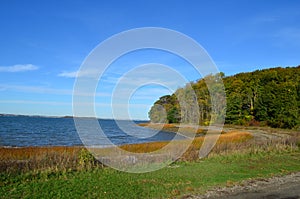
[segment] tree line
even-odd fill
[[[152,123],[197,123],[201,125],[208,125],[213,121],[218,119],[215,113],[212,101],[212,95],[218,94],[220,87],[224,85],[226,97],[226,107],[221,107],[218,113],[224,113],[225,119],[225,123],[229,124],[246,125],[265,125],[277,128],[300,128],[300,66],[297,67],[291,67],[283,68],[279,67],[275,68],[261,70],[257,70],[253,72],[240,73],[232,76],[225,77],[224,73],[209,75],[195,82],[191,82],[184,87],[178,89],[171,95],[166,95],[161,97],[154,103],[149,112],[149,117]],[[213,84],[213,88],[208,89],[207,83],[211,81],[219,83]],[[196,117],[198,121],[194,121]]]

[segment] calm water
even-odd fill
[[[38,117],[16,116],[0,116],[0,146],[12,147],[35,146],[70,146],[83,145],[77,132],[72,118],[50,118]],[[112,143],[117,145],[134,143],[138,143],[158,141],[165,141],[173,139],[175,135],[174,133],[164,132],[156,132],[153,130],[137,126],[127,121],[119,121],[125,128],[128,133],[130,130],[130,136],[122,131],[118,126],[114,120],[101,120],[99,122],[103,131]],[[85,135],[85,139],[90,140],[89,144],[101,145],[101,138],[95,136],[95,131],[92,129],[87,129]]]

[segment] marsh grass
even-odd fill
[[[190,134],[194,135],[195,134],[198,136],[205,135],[207,135],[206,134],[208,130],[208,126],[203,127],[199,127],[194,125],[181,124],[183,125],[177,124],[173,124],[155,123],[139,123],[138,126],[145,127],[168,132],[173,132],[177,133],[177,132],[189,135]],[[223,131],[222,130],[221,134],[227,133]],[[212,130],[209,132],[213,133]]]
[[[23,148],[0,148],[0,172],[24,172],[34,170],[51,170],[55,171],[78,170],[89,169],[104,166],[94,158],[87,149],[80,147],[25,147]],[[166,146],[169,142],[152,142],[154,143],[133,144],[120,146],[124,150],[136,153],[145,153],[154,152]],[[249,133],[241,132],[234,132],[222,135],[221,135],[217,145],[225,143],[235,143],[244,142],[252,137]],[[203,141],[203,137],[199,137],[194,139],[191,145],[187,151],[182,157],[181,160],[196,160],[198,156],[196,155]],[[175,141],[174,150],[176,150],[176,146],[184,145],[186,141],[182,140],[183,141]],[[103,155],[103,153],[109,153],[109,149],[99,149]]]
[[[25,147],[23,148],[0,148],[0,173],[19,173],[31,171],[51,171],[55,172],[60,171],[87,170],[100,167],[103,168],[103,165],[92,156],[88,150],[83,147]],[[278,152],[283,151],[294,150],[300,147],[300,137],[299,133],[290,134],[288,137],[276,140],[272,140],[261,142],[256,142],[250,133],[236,130],[225,134],[221,134],[216,144],[208,157],[223,155],[245,153],[254,154],[267,151],[273,151]],[[120,146],[124,150],[136,153],[145,153],[154,152],[159,150],[166,146],[169,142],[155,142],[151,143],[133,144]],[[177,161],[195,161],[199,160],[199,150],[203,143],[204,137],[196,137],[187,150]],[[187,141],[183,140],[176,140],[174,146],[175,151],[183,145],[185,145]],[[109,153],[110,149],[99,149],[102,154]]]
[[[121,146],[121,148],[127,151],[133,152],[136,153],[140,153],[153,152],[161,149],[166,146],[170,142],[154,142],[152,143],[133,144],[125,145]],[[247,132],[240,132],[234,131],[236,132],[232,132],[225,134],[220,135],[219,140],[218,138],[217,145],[218,145],[226,143],[237,143],[244,142],[252,138],[251,134]],[[198,159],[198,152],[204,140],[204,137],[196,137],[192,142],[187,151],[188,152],[185,152],[181,158],[181,160],[194,160]],[[187,144],[187,141],[183,140],[178,140],[180,141],[173,141],[175,144],[174,150],[176,150],[176,146]],[[177,147],[180,148],[182,147]]]
[[[24,147],[20,148],[0,148],[0,172],[23,172],[35,170],[51,170],[55,171],[64,170],[74,170],[79,168],[79,159],[81,150],[86,150],[81,147]]]

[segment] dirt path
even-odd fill
[[[255,180],[250,180],[244,181],[238,185],[231,187],[219,188],[212,190],[208,191],[205,195],[197,195],[186,197],[192,199],[235,199],[300,199],[300,172],[297,173],[295,173],[280,177],[275,177],[267,179]]]

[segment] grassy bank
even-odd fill
[[[299,132],[288,133],[289,137],[263,142],[253,142],[252,135],[240,129],[222,134],[212,152],[204,159],[198,160],[198,153],[203,141],[203,137],[195,138],[188,150],[180,159],[165,168],[151,173],[135,174],[120,172],[104,166],[93,158],[87,150],[81,147],[39,147],[17,148],[0,148],[0,197],[5,198],[87,198],[170,198],[186,196],[190,194],[201,193],[216,186],[231,186],[245,179],[261,178],[284,174],[300,170]],[[164,146],[169,142],[150,143],[126,145],[122,146],[124,150],[140,153],[156,151]],[[179,145],[186,141],[182,140],[175,143]]]
[[[267,177],[300,170],[300,153],[298,148],[287,147],[283,150],[252,150],[242,153],[236,153],[228,155],[216,155],[200,161],[192,162],[177,162],[161,170],[149,173],[141,174],[133,174],[121,172],[108,168],[96,168],[87,170],[75,171],[61,171],[55,172],[45,170],[41,172],[28,172],[21,174],[1,174],[0,194],[2,198],[17,198],[21,197],[26,198],[87,198],[159,198],[178,197],[195,193],[201,193],[208,189],[217,186],[230,186],[244,179]]]
[[[12,173],[32,171],[35,170],[39,171],[46,170],[58,171],[77,170],[81,170],[85,168],[89,168],[101,166],[89,153],[85,148],[81,147],[25,147],[23,148],[0,148],[0,172]],[[251,134],[244,132],[233,132],[227,134],[221,135],[215,148],[215,152],[231,147],[236,146],[252,138]],[[127,151],[138,153],[144,153],[156,151],[168,144],[170,142],[151,142],[153,143],[132,144],[120,146],[121,148]],[[203,142],[203,137],[197,137],[192,143],[185,154],[181,158],[180,160],[198,160],[198,152]],[[187,144],[185,140],[175,141],[174,150],[176,150],[176,146]],[[109,150],[105,149],[98,149],[104,153],[109,153]]]

